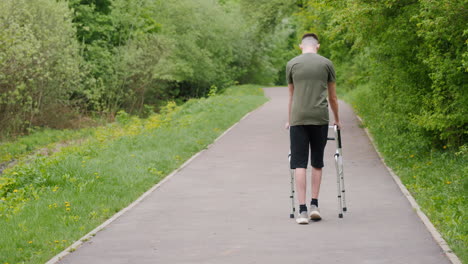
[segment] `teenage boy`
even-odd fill
[[[295,169],[296,189],[300,207],[296,222],[300,224],[308,224],[310,220],[322,220],[318,206],[318,199],[322,175],[324,150],[327,140],[329,120],[328,104],[329,102],[335,119],[334,125],[340,126],[338,111],[338,102],[336,94],[335,71],[332,63],[329,59],[317,54],[320,44],[316,34],[308,33],[303,36],[300,46],[302,54],[294,58],[287,63],[286,74],[289,89],[288,122],[285,127],[290,129],[291,157],[290,168]],[[308,214],[306,202],[306,170],[308,161],[309,147],[310,149],[310,160],[312,168],[311,179],[312,197],[310,205],[310,213]]]

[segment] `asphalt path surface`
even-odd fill
[[[417,264],[437,264],[450,263],[402,193],[381,161],[350,107],[340,101],[340,113],[342,124],[343,155],[348,209],[343,218],[338,218],[336,180],[333,157],[336,147],[335,142],[329,141],[326,148],[324,172],[319,202],[323,220],[300,226],[290,216],[290,180],[287,157],[289,146],[288,131],[284,129],[287,109],[287,87],[264,89],[271,100],[244,119],[214,144],[129,211],[122,215],[84,244],[59,262],[64,264],[171,263],[278,263]],[[310,175],[306,183],[310,189]]]

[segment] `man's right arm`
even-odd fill
[[[291,114],[292,101],[293,97],[294,89],[294,85],[295,84],[292,83],[288,84],[289,97],[288,104],[288,121],[286,125],[286,129],[289,129]]]
[[[334,124],[338,126],[338,128],[342,128],[341,127],[338,110],[338,101],[336,93],[336,83],[334,82],[329,82],[328,85],[328,96],[330,105],[334,116],[334,120],[335,120]]]
[[[288,104],[288,120],[285,126],[286,129],[289,129],[290,124],[291,112],[292,103],[293,99],[294,87],[293,79],[291,69],[292,71],[292,66],[291,61],[287,63],[286,68],[286,81],[288,84],[289,97]]]

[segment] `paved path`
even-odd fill
[[[286,120],[287,98],[286,88],[270,88],[265,90],[271,100],[244,120],[206,151],[131,210],[119,218],[74,252],[66,256],[60,263],[66,264],[169,263],[173,264],[198,263],[269,263],[301,263],[412,264],[435,264],[450,263],[409,204],[380,160],[349,106],[341,104],[343,131],[343,151],[348,207],[349,211],[342,220],[337,217],[337,207],[335,173],[332,159],[335,146],[332,141],[327,145],[324,175],[319,203],[324,217],[322,221],[300,226],[289,218],[290,207],[289,192],[290,188],[287,159],[288,145],[288,133],[283,127]]]

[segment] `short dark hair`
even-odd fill
[[[307,33],[302,36],[302,40],[308,37],[312,37],[317,40],[318,43],[319,41],[318,36],[314,33]]]

